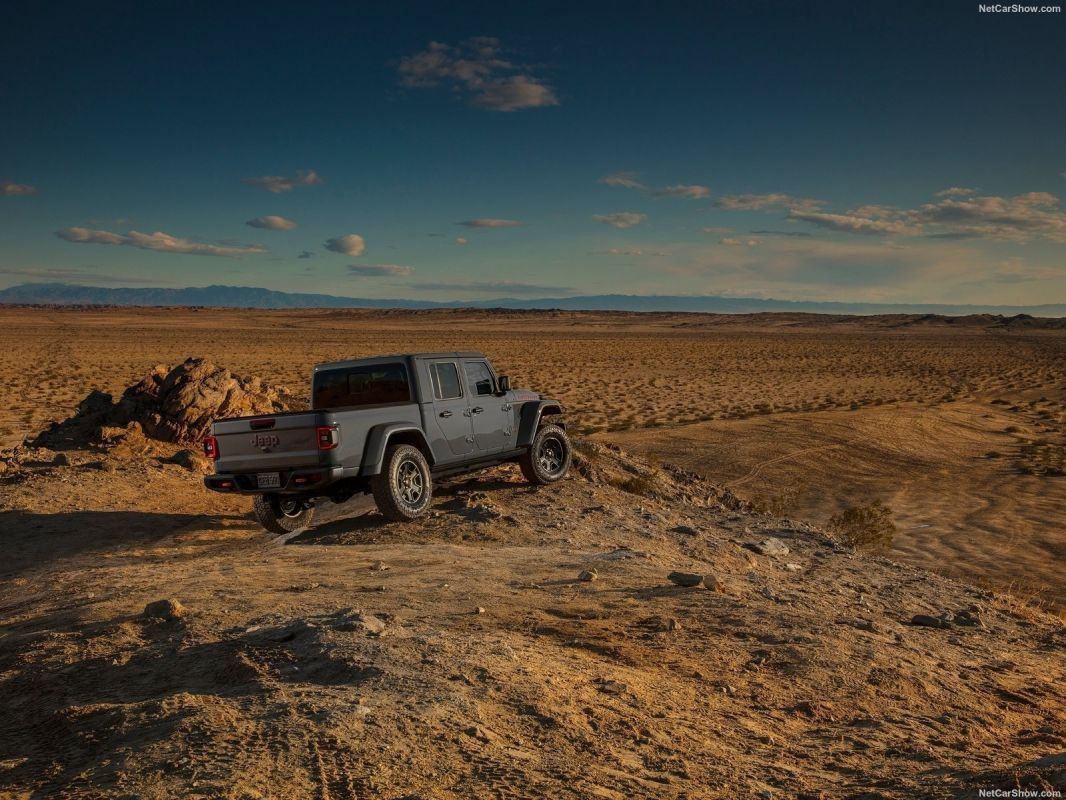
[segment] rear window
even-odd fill
[[[410,389],[407,371],[404,363],[396,362],[333,369],[319,372],[315,374],[312,405],[316,409],[367,406],[410,402]]]

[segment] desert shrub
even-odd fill
[[[1055,620],[1066,626],[1066,608],[1056,605],[1043,596],[1040,588],[1022,584],[1016,581],[1004,582],[978,578],[975,582],[990,593],[994,607],[1001,611],[1014,617],[1029,622],[1047,622]]]
[[[839,536],[846,545],[858,548],[885,549],[891,546],[896,529],[891,517],[891,509],[877,501],[865,506],[850,507],[830,518],[828,525],[829,531]]]

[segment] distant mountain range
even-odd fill
[[[465,307],[482,308],[694,312],[725,313],[800,312],[835,314],[934,314],[947,315],[990,314],[1066,317],[1066,303],[1031,306],[792,301],[772,299],[736,298],[713,296],[628,295],[618,294],[529,299],[515,298],[445,302],[399,299],[357,298],[318,294],[290,293],[255,287],[214,286],[181,288],[109,288],[56,283],[28,283],[0,290],[0,304],[37,305],[180,306],[194,306],[281,309],[302,308],[398,308],[417,309]]]

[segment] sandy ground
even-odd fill
[[[0,349],[0,447],[11,446],[71,413],[91,388],[118,394],[157,363],[176,364],[192,354],[303,393],[311,364],[324,360],[422,349],[481,348],[520,386],[532,387],[565,401],[573,431],[618,441],[655,459],[686,465],[771,509],[822,525],[837,510],[879,499],[891,507],[898,529],[893,556],[993,586],[1036,595],[1063,610],[1066,593],[1066,476],[1066,330],[1035,328],[1024,319],[1008,325],[987,316],[946,322],[938,318],[532,312],[378,312],[353,310],[263,311],[188,309],[0,309],[5,348]],[[131,496],[131,509],[144,501]]]
[[[590,443],[571,477],[552,487],[530,488],[510,466],[440,487],[431,517],[416,525],[387,524],[362,501],[324,508],[312,527],[294,536],[274,538],[251,523],[247,501],[202,492],[198,474],[164,461],[174,448],[154,444],[135,454],[73,450],[62,454],[31,451],[0,482],[0,520],[7,556],[0,566],[0,797],[423,798],[513,797],[620,798],[853,798],[974,797],[977,788],[1065,787],[1066,629],[1052,616],[916,568],[850,552],[804,524],[753,513],[734,497],[686,473],[664,471]],[[965,610],[981,622],[938,629],[909,624],[914,614],[959,614]],[[172,622],[144,617],[145,604],[163,598],[179,600],[187,613]],[[672,569],[708,574],[715,589],[677,587],[666,579]],[[771,536],[788,548],[777,556],[755,552]]]
[[[892,509],[897,531],[890,553],[895,558],[973,580],[983,585],[1038,597],[1059,608],[1066,594],[1066,540],[1060,522],[1066,503],[1066,478],[1018,473],[1019,437],[1037,436],[1025,415],[981,402],[961,401],[936,406],[884,407],[857,412],[843,411],[768,416],[742,421],[711,422],[677,428],[664,437],[661,431],[636,430],[606,435],[626,447],[695,470],[773,510],[821,524],[846,507],[880,501]],[[1007,433],[1008,428],[1024,426],[1019,432]]]

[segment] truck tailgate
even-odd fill
[[[325,462],[326,453],[318,448],[316,428],[326,424],[323,412],[308,411],[221,420],[214,423],[212,431],[218,443],[219,456],[215,464],[217,473],[275,471],[281,469],[316,466]]]

